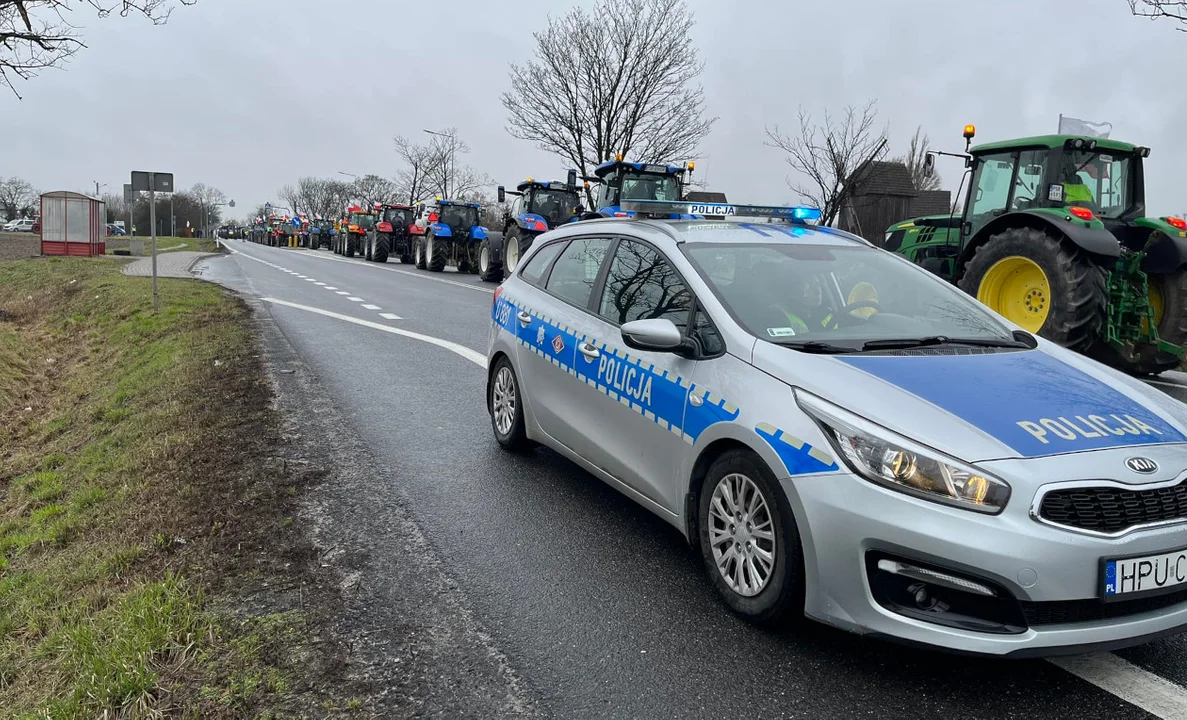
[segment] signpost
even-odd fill
[[[172,173],[162,173],[138,171],[132,171],[131,176],[131,191],[136,192],[149,191],[150,209],[153,293],[153,304],[154,314],[159,311],[157,259],[157,238],[155,192],[162,192],[172,193],[174,188],[174,179]]]

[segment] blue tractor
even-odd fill
[[[477,273],[479,266],[479,247],[488,237],[486,229],[479,224],[480,203],[438,199],[429,203],[419,203],[416,224],[424,230],[415,245],[413,254],[416,268],[440,273],[448,265],[455,266],[460,273]]]
[[[629,217],[635,214],[622,208],[622,203],[626,201],[648,201],[677,202],[685,199],[685,192],[695,165],[691,161],[682,167],[658,164],[626,162],[620,152],[615,159],[595,167],[594,176],[585,178],[586,182],[596,184],[594,195],[594,209],[581,215],[581,220],[611,217]],[[684,214],[673,214],[672,219],[694,219],[700,216]]]
[[[310,247],[316,250],[324,247],[328,249],[332,247],[333,237],[336,233],[333,221],[318,218],[313,221],[310,226]]]
[[[570,170],[567,182],[553,181],[541,182],[529,177],[512,191],[498,186],[498,201],[503,204],[509,194],[516,197],[509,212],[503,215],[501,242],[498,236],[490,237],[480,248],[478,273],[484,281],[499,282],[506,273],[513,272],[520,258],[530,247],[536,236],[577,219],[583,210],[576,181],[576,170]]]

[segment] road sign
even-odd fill
[[[131,174],[131,183],[133,191],[148,191],[172,193],[174,188],[174,177],[172,173],[147,172],[141,171],[133,171]]]
[[[135,192],[131,184],[124,184],[123,187],[124,203],[129,204],[134,203],[136,198]]]

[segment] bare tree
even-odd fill
[[[1187,1],[1181,0],[1127,0],[1133,15],[1153,19],[1151,20],[1164,19],[1173,20],[1187,26]],[[1187,31],[1187,27],[1179,27],[1179,31]]]
[[[942,189],[942,179],[936,172],[929,176],[924,171],[927,154],[930,149],[930,142],[928,136],[922,133],[922,129],[920,125],[911,140],[906,155],[895,158],[895,161],[903,163],[906,167],[915,191],[933,191]]]
[[[301,177],[291,197],[282,196],[286,201],[299,207],[301,212],[322,218],[332,218],[341,214],[349,202],[351,194],[350,184],[333,179],[327,179],[312,177]],[[292,190],[291,186],[286,186],[287,190]]]
[[[200,220],[210,226],[217,224],[221,218],[221,206],[227,203],[227,197],[224,192],[216,188],[198,182],[187,193],[194,198],[202,212]]]
[[[405,167],[396,175],[397,195],[401,198],[407,198],[410,205],[424,199],[427,195],[426,186],[433,167],[441,162],[439,154],[432,144],[425,145],[415,144],[407,138],[397,135],[394,139],[397,153],[403,161]]]
[[[368,209],[372,207],[377,203],[393,203],[397,198],[397,186],[394,181],[375,174],[368,174],[355,180],[350,186],[353,199],[361,206]]]
[[[5,179],[0,177],[0,211],[3,215],[5,221],[33,215],[39,194],[29,182],[15,176]]]
[[[306,210],[302,205],[302,200],[296,187],[290,184],[287,184],[277,191],[277,195],[280,200],[286,203],[292,214],[295,215]]]
[[[586,177],[595,166],[621,153],[641,162],[678,162],[693,158],[701,141],[710,131],[716,118],[704,118],[705,102],[703,88],[695,83],[704,66],[690,37],[695,19],[685,0],[597,0],[591,11],[578,7],[558,18],[550,18],[545,29],[534,34],[536,45],[533,60],[510,67],[511,89],[502,95],[502,102],[508,113],[507,130],[513,137],[536,142],[541,149],[557,154]]]
[[[115,14],[124,17],[135,14],[142,15],[157,25],[165,24],[176,4],[191,5],[197,0],[0,0],[0,84],[8,87],[20,98],[13,84],[15,79],[26,80],[35,77],[43,69],[61,66],[86,45],[80,38],[72,14],[77,9],[90,9],[102,18]]]
[[[768,141],[764,144],[784,151],[788,165],[808,179],[807,185],[788,181],[789,187],[803,199],[821,210],[821,224],[832,225],[854,189],[849,180],[866,165],[883,157],[887,149],[887,129],[876,130],[876,101],[871,100],[862,108],[846,107],[839,119],[825,111],[822,125],[814,123],[810,115],[801,108],[799,115],[799,130],[797,135],[783,135],[777,126],[766,129]]]

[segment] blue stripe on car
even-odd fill
[[[839,467],[831,454],[812,446],[800,439],[766,423],[761,423],[754,428],[756,433],[766,441],[779,457],[790,475],[795,475],[836,471]]]
[[[967,422],[1011,447],[1022,457],[1036,457],[1072,452],[1138,445],[1186,442],[1187,437],[1137,401],[1041,350],[977,355],[925,356],[846,356],[838,359],[917,396]]]

